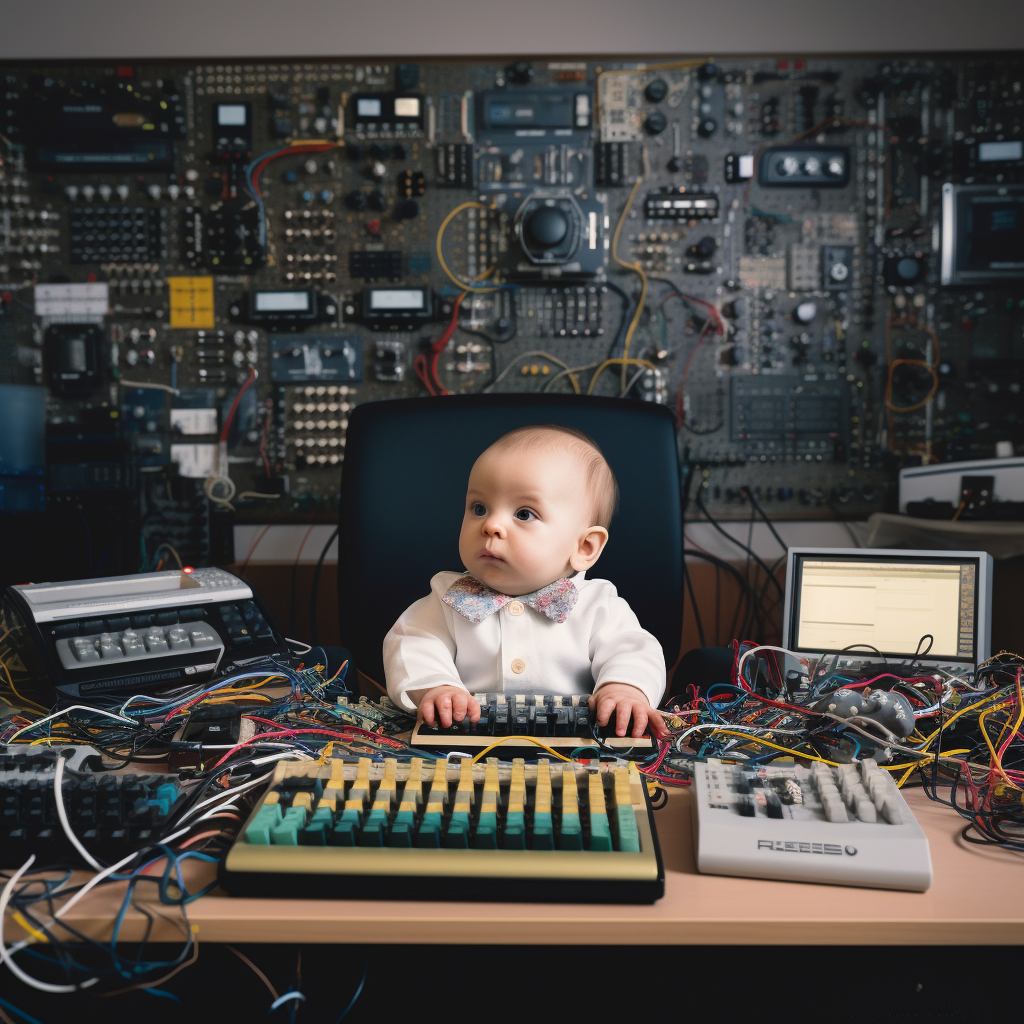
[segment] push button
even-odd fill
[[[512,671],[517,674],[520,674],[524,672],[526,667],[525,662],[521,659],[517,658],[512,661],[510,666]]]

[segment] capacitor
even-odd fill
[[[173,201],[178,199],[181,191],[180,187],[176,184],[171,183],[167,188],[167,197]]]
[[[647,100],[652,103],[659,103],[664,100],[668,92],[668,86],[664,79],[658,78],[648,83],[644,91],[644,95]]]
[[[81,190],[82,196],[85,200],[93,200],[95,193],[95,189],[90,185],[84,185]]]
[[[386,166],[382,161],[378,160],[373,162],[370,166],[370,176],[375,179],[379,180],[384,178],[386,174]]]
[[[77,200],[79,193],[79,187],[72,185],[66,186],[65,192],[69,200],[73,202]]]
[[[99,192],[100,198],[104,201],[109,201],[112,195],[112,190],[111,186],[107,184],[104,184],[99,187]]]
[[[147,192],[154,201],[159,201],[162,195],[162,190],[160,184],[152,184],[148,187]]]
[[[128,199],[130,192],[129,186],[125,184],[121,184],[116,187],[116,193],[119,199],[123,201]]]
[[[334,194],[332,190],[328,189],[324,189],[319,192],[318,198],[320,202],[326,205],[331,203],[334,198]]]
[[[648,114],[644,121],[644,127],[648,134],[652,135],[656,135],[664,132],[668,124],[667,119],[661,111],[656,110]]]
[[[799,304],[794,310],[792,315],[795,322],[802,324],[807,324],[813,321],[817,313],[817,306],[815,302],[807,301]]]
[[[717,124],[716,120],[710,117],[703,117],[698,124],[697,132],[700,137],[705,138],[709,138],[713,135],[717,128]]]
[[[302,201],[308,204],[313,202],[314,198],[314,194],[312,190],[307,189],[301,193],[301,197]]]
[[[307,159],[303,166],[305,172],[310,175],[315,175],[318,169],[318,165],[314,159]]]

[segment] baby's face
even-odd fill
[[[576,571],[570,563],[588,526],[589,510],[582,469],[571,453],[556,447],[530,447],[516,450],[487,450],[476,462],[470,476],[459,548],[463,563],[473,576],[492,588],[508,595],[528,594]]]

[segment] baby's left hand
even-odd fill
[[[624,683],[605,683],[590,697],[590,707],[595,710],[597,726],[603,727],[608,724],[614,715],[616,736],[625,737],[631,717],[634,723],[630,734],[635,738],[641,737],[648,726],[654,739],[666,739],[670,735],[659,712],[651,708],[645,694],[638,688]]]

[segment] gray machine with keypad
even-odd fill
[[[234,665],[255,663],[288,653],[284,638],[274,626],[265,607],[246,582],[219,568],[199,568],[100,579],[21,585],[9,588],[4,595],[4,616],[32,678],[40,685],[36,700],[51,704],[54,690],[65,697],[84,698],[94,694],[130,692],[142,693],[203,680]]]
[[[889,773],[870,758],[833,768],[819,761],[808,769],[795,764],[748,767],[712,759],[695,765],[691,801],[696,861],[703,873],[923,891],[933,882],[928,840]]]

